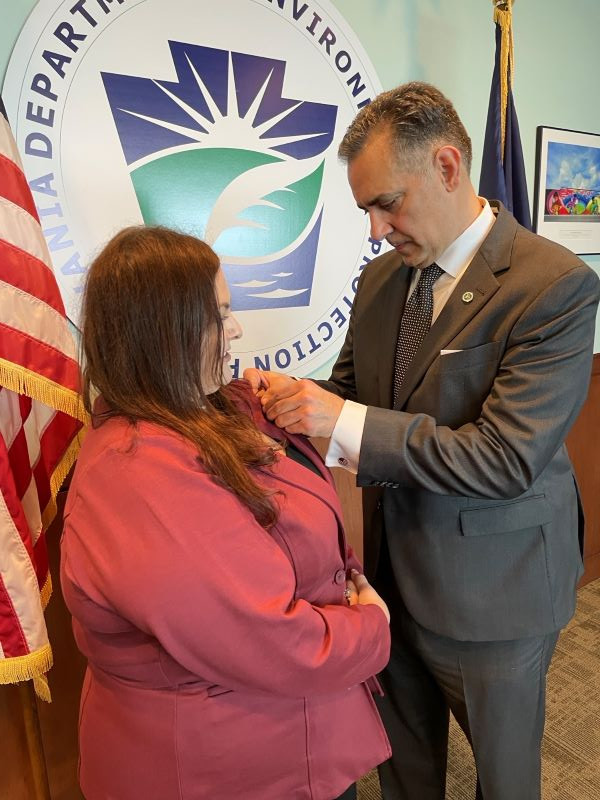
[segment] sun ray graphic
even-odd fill
[[[268,132],[302,105],[302,101],[297,101],[290,107],[260,124],[254,124],[274,72],[273,68],[269,72],[246,113],[242,118],[239,112],[231,52],[228,56],[228,83],[227,106],[225,113],[221,113],[217,104],[210,91],[186,53],[186,59],[197,86],[209,110],[209,115],[203,114],[172,92],[158,80],[152,81],[163,93],[196,123],[195,127],[181,125],[153,116],[119,107],[119,111],[186,137],[199,143],[210,146],[218,140],[218,147],[238,147],[242,146],[246,149],[258,151],[270,151],[282,145],[311,139],[328,134],[328,129],[324,126],[323,130],[302,134],[269,137]]]

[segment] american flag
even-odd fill
[[[86,418],[77,393],[79,383],[75,347],[51,265],[49,252],[15,143],[0,98],[0,684],[32,679],[39,697],[50,699],[45,674],[53,663],[43,612],[52,592],[44,534],[56,513],[56,495],[77,456],[81,427]]]

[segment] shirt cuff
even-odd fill
[[[341,467],[354,474],[358,473],[359,455],[367,410],[367,406],[346,399],[334,428],[326,455],[325,462],[327,466]]]

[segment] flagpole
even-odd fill
[[[51,800],[47,768],[45,759],[36,697],[32,680],[17,683],[25,727],[26,738],[29,756],[29,760],[34,784],[35,800]]]

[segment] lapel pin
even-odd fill
[[[474,298],[474,294],[470,291],[468,291],[462,294],[462,301],[465,303],[471,303]]]

